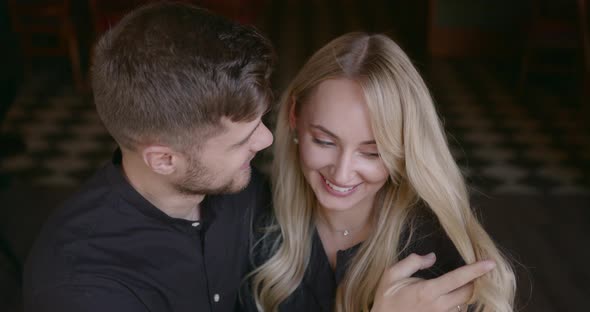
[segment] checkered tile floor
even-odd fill
[[[549,193],[555,195],[589,194],[590,176],[590,127],[584,123],[572,98],[566,94],[552,93],[547,89],[533,86],[534,93],[525,98],[516,97],[510,86],[509,79],[491,65],[486,66],[479,63],[463,63],[439,62],[433,66],[430,75],[443,119],[449,135],[453,153],[475,190],[480,189],[485,192],[502,193],[534,194]]]
[[[590,194],[590,127],[583,123],[575,107],[564,98],[541,89],[525,104],[514,95],[494,66],[473,62],[435,61],[426,74],[449,136],[453,152],[474,192],[490,194]],[[0,159],[0,173],[8,174],[18,180],[43,185],[75,186],[89,176],[96,168],[109,159],[115,144],[102,125],[95,112],[90,95],[77,95],[70,85],[57,82],[63,80],[46,73],[35,77],[21,91],[8,113],[2,131],[20,134],[25,142],[26,150]],[[271,158],[268,152],[257,161],[266,171]]]
[[[77,95],[70,85],[59,83],[62,79],[59,74],[43,73],[35,77],[23,87],[10,109],[2,126],[3,132],[18,134],[24,141],[27,150],[7,156],[0,160],[0,172],[10,175],[17,180],[43,185],[61,185],[73,186],[78,184],[109,158],[115,144],[102,125],[94,109],[90,95]]]

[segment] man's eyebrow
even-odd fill
[[[321,131],[328,135],[337,140],[340,140],[338,136],[333,133],[325,128],[325,127],[318,125],[313,125],[313,123],[310,127]],[[376,141],[374,140],[368,140],[360,143],[360,145],[369,145],[376,144]]]
[[[258,128],[262,123],[262,121],[259,121],[259,122],[254,128],[248,135],[247,137],[246,137],[242,140],[238,142],[231,146],[236,147],[237,147],[242,145],[246,143],[251,137]]]

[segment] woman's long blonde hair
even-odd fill
[[[370,35],[362,33],[349,33],[332,41],[314,54],[297,75],[281,98],[275,136],[273,172],[273,193],[275,217],[275,238],[270,259],[253,272],[252,287],[258,308],[262,311],[277,311],[280,304],[291,295],[301,282],[309,262],[314,228],[314,210],[317,205],[316,198],[301,172],[297,146],[293,142],[293,134],[289,126],[289,112],[292,105],[304,106],[312,90],[323,81],[334,78],[346,78],[357,82],[362,88],[372,120],[372,128],[380,155],[390,173],[390,179],[378,193],[373,209],[374,230],[363,243],[348,267],[347,273],[338,288],[335,304],[335,311],[369,311],[382,274],[399,260],[402,234],[410,222],[418,201],[423,201],[436,217],[467,264],[483,259],[492,259],[497,263],[496,269],[476,281],[473,302],[476,311],[512,312],[516,285],[513,271],[475,217],[471,209],[465,184],[459,169],[450,153],[443,130],[425,83],[401,48],[385,35]]]

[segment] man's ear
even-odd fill
[[[296,115],[296,101],[294,96],[291,96],[291,97],[289,105],[289,117],[288,115],[289,121],[289,125],[291,131],[295,130],[296,126],[296,120],[297,122]]]
[[[176,168],[178,161],[178,154],[170,148],[166,146],[156,145],[151,145],[142,150],[142,157],[146,165],[153,171],[159,174],[166,175],[172,174],[177,168]]]

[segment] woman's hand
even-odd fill
[[[434,265],[437,257],[432,253],[424,256],[413,254],[400,261],[385,272],[378,287],[371,312],[451,312],[467,311],[465,303],[471,298],[473,290],[473,280],[487,273],[495,267],[495,263],[491,261],[481,261],[458,268],[437,278],[426,280],[410,277],[418,271]]]

